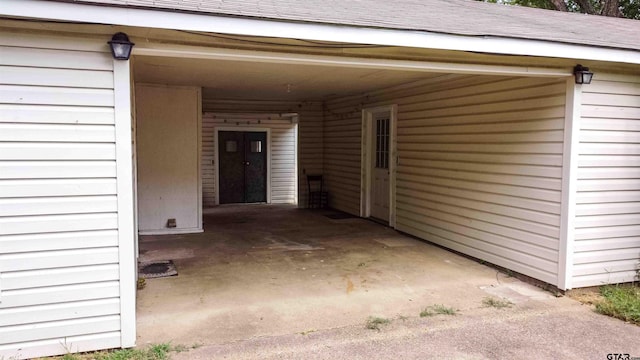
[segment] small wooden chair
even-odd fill
[[[308,191],[308,208],[324,208],[327,206],[328,198],[328,193],[324,189],[323,175],[307,175]]]

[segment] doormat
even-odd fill
[[[145,279],[167,277],[173,276],[177,276],[178,274],[176,267],[172,260],[163,261],[147,262],[139,263],[138,267],[139,271],[139,276]]]
[[[332,214],[324,215],[328,218],[333,220],[348,219],[354,218],[356,217],[352,215],[347,213],[336,213]]]

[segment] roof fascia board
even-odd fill
[[[0,16],[19,17],[47,20],[53,20],[154,28],[255,36],[289,38],[361,44],[367,44],[490,53],[508,55],[534,56],[640,64],[640,51],[604,48],[599,47],[533,40],[493,37],[465,36],[418,31],[383,29],[312,23],[303,23],[201,14],[184,13],[162,10],[153,10],[67,3],[38,0],[3,0],[0,9]]]
[[[515,66],[488,65],[478,64],[463,64],[439,62],[400,60],[330,56],[324,55],[294,54],[273,52],[244,50],[196,47],[192,46],[165,44],[151,44],[141,42],[134,47],[134,55],[169,57],[258,62],[267,63],[292,64],[360,68],[411,71],[433,72],[463,74],[474,74],[508,76],[555,77],[573,76],[570,69]]]

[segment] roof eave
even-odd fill
[[[445,50],[479,52],[504,55],[513,55],[603,61],[636,64],[640,64],[640,51],[628,49],[606,48],[602,47],[536,40],[514,38],[479,36],[470,36],[420,31],[361,27],[319,23],[294,22],[254,18],[235,17],[154,9],[128,8],[37,0],[3,0],[3,5],[0,9],[0,16],[21,17],[35,19],[91,23],[217,33],[253,36],[262,36],[348,43],[423,48]],[[78,6],[82,6],[82,10],[78,12]]]

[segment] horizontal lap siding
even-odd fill
[[[120,346],[120,317],[114,105],[113,62],[104,45],[81,41],[75,44],[52,38],[47,49],[27,46],[29,37],[20,40],[23,47],[17,47],[14,39],[5,34],[0,39],[0,336],[0,358],[22,358],[114,347]]]
[[[329,202],[330,207],[358,216],[360,211],[361,159],[361,146],[362,108],[358,101],[348,101],[344,103],[337,101],[326,103],[324,112],[325,118],[323,126],[324,144],[324,153],[323,158],[325,181],[328,190]]]
[[[583,86],[578,155],[578,171],[575,239],[573,261],[573,287],[593,286],[608,283],[633,281],[640,262],[640,76],[609,74],[597,71],[591,84]]]
[[[399,230],[553,284],[557,284],[561,188],[563,133],[565,106],[565,82],[558,80],[449,75],[432,79],[433,83],[410,89],[381,91],[356,100],[337,100],[329,102],[325,111],[325,151],[324,160],[332,206],[354,214],[359,213],[360,181],[361,108],[398,103],[398,148],[396,225]]]
[[[204,97],[203,102],[203,112],[233,114],[262,113],[280,114],[287,113],[295,113],[299,114],[298,133],[298,203],[302,206],[306,205],[307,191],[306,174],[322,173],[323,160],[322,155],[322,107],[320,103],[310,102],[255,101],[208,99]],[[205,206],[213,206],[215,197],[213,155],[213,126],[205,125],[206,115],[203,119],[203,157],[202,161],[203,177],[203,198]],[[290,194],[293,184],[285,180],[291,170],[288,158],[283,162],[278,159],[272,159],[272,170],[279,166],[281,170],[272,173],[272,198],[274,203],[293,202],[293,198]],[[280,130],[272,130],[272,145],[276,144],[275,136],[289,134]],[[254,127],[264,127],[263,124],[250,124]]]

